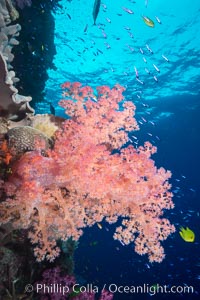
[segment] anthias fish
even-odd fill
[[[93,15],[94,25],[96,25],[96,21],[99,11],[101,3],[101,0],[95,0],[93,10]]]

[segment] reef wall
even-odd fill
[[[21,27],[16,21],[19,15],[17,11],[10,0],[0,0],[0,116],[3,117],[14,120],[18,120],[22,119],[29,113],[34,113],[34,111],[29,104],[32,98],[29,96],[23,96],[18,93],[18,89],[16,88],[16,84],[19,80],[15,75],[15,73],[11,64],[13,62],[14,56],[12,52],[14,46],[19,44],[17,38],[18,38]]]

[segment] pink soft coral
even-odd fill
[[[150,157],[157,149],[148,142],[136,150],[132,145],[122,148],[128,140],[128,132],[139,129],[134,116],[135,107],[132,102],[123,101],[122,91],[125,89],[118,85],[111,89],[106,86],[96,88],[99,94],[95,95],[90,87],[82,87],[80,83],[65,83],[62,88],[65,88],[64,95],[68,99],[60,101],[60,105],[64,107],[70,119],[66,120],[60,129],[56,132],[54,148],[48,152],[46,157],[35,151],[25,154],[13,167],[13,172],[5,186],[8,199],[0,205],[1,213],[1,223],[13,222],[13,228],[29,228],[29,236],[35,247],[35,254],[39,262],[45,258],[52,261],[60,253],[55,241],[59,239],[65,240],[71,237],[77,241],[82,234],[82,229],[87,226],[91,226],[105,218],[107,222],[112,223],[117,221],[119,216],[123,217],[122,225],[115,230],[114,238],[125,244],[135,242],[135,251],[140,254],[148,254],[150,261],[161,262],[164,257],[164,251],[160,243],[175,229],[166,218],[161,218],[164,209],[169,209],[173,208],[172,196],[168,180],[171,176],[171,172],[155,168],[154,162]],[[123,103],[123,109],[119,109],[119,102]]]

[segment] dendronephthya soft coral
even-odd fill
[[[173,209],[172,195],[168,180],[171,176],[170,172],[162,168],[157,169],[150,157],[157,149],[148,142],[136,149],[133,145],[124,146],[129,141],[128,133],[138,129],[137,123],[134,117],[135,107],[131,101],[124,101],[122,93],[125,89],[118,85],[111,89],[106,86],[98,87],[96,96],[90,87],[82,87],[80,83],[66,83],[62,85],[64,91],[63,95],[66,99],[61,101],[60,105],[65,108],[68,118],[56,132],[54,139],[55,143],[53,149],[48,150],[44,157],[38,150],[26,153],[12,166],[12,173],[4,186],[8,199],[0,204],[0,223],[12,222],[14,228],[28,228],[31,241],[34,245],[34,251],[38,261],[46,258],[52,262],[59,253],[59,249],[56,245],[56,240],[60,239],[65,240],[71,237],[77,241],[82,234],[84,227],[90,226],[105,219],[108,223],[115,223],[121,215],[123,224],[117,228],[114,237],[124,244],[135,243],[135,251],[140,254],[147,254],[150,261],[161,262],[164,257],[164,251],[160,243],[176,229],[168,220],[162,217],[164,209]]]

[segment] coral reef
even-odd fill
[[[114,223],[122,216],[122,225],[117,228],[113,238],[120,240],[123,244],[135,243],[135,251],[142,255],[147,253],[150,261],[161,262],[165,256],[161,241],[165,240],[175,229],[166,218],[162,218],[163,210],[173,208],[172,195],[168,180],[171,176],[170,172],[162,168],[157,169],[153,161],[150,157],[157,149],[148,142],[136,149],[131,145],[125,146],[129,139],[128,133],[138,129],[137,123],[134,117],[135,106],[131,101],[124,101],[122,94],[124,89],[118,85],[111,89],[106,86],[96,88],[99,94],[95,95],[90,87],[82,87],[80,83],[66,83],[62,86],[65,90],[63,94],[66,98],[60,102],[69,117],[56,132],[54,138],[54,148],[48,150],[45,156],[38,150],[26,153],[11,165],[11,173],[5,182],[1,181],[0,185],[7,199],[0,204],[0,224],[11,223],[14,229],[28,229],[31,242],[34,246],[34,253],[38,261],[47,260],[52,261],[59,255],[60,249],[56,244],[56,240],[78,239],[83,233],[82,229],[87,226],[91,226],[104,219],[109,223]]]

